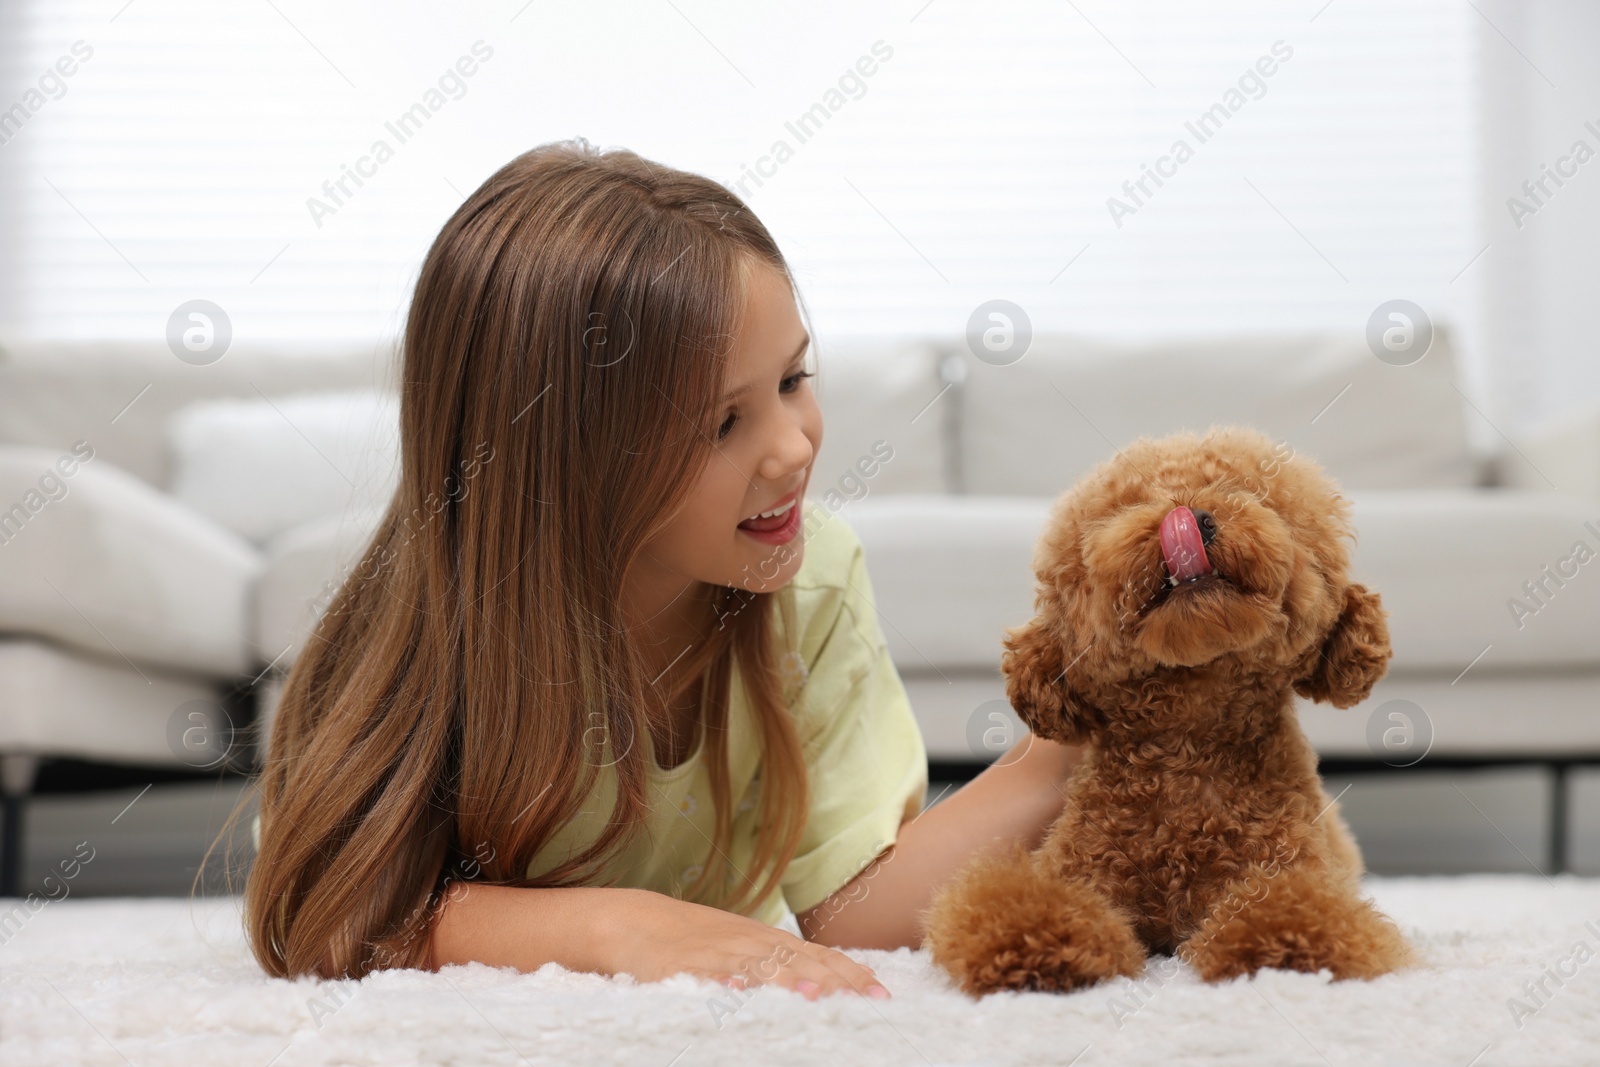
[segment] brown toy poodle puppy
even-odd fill
[[[1210,982],[1273,967],[1367,979],[1416,962],[1398,928],[1360,896],[1361,854],[1317,773],[1317,757],[1297,724],[1293,693],[1344,709],[1365,699],[1392,655],[1379,595],[1348,579],[1349,505],[1318,466],[1253,430],[1230,426],[1136,442],[1088,474],[1057,501],[1035,551],[1036,617],[1006,634],[1002,665],[1009,702],[1036,735],[1087,748],[1065,788],[1066,806],[1035,852],[1018,847],[981,854],[939,891],[922,917],[932,958],[970,995],[1007,989],[1066,991],[1117,975],[1138,976],[1149,953],[1176,954]]]

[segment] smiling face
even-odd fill
[[[1187,434],[1156,441],[1141,439],[1092,475],[1059,505],[1050,536],[1056,545],[1057,583],[1069,616],[1086,624],[1097,640],[1133,673],[1156,666],[1195,667],[1234,653],[1255,665],[1290,664],[1338,617],[1347,566],[1348,504],[1315,466],[1257,432],[1228,427],[1199,439]]]
[[[674,599],[698,582],[760,592],[776,591],[793,578],[803,561],[802,504],[814,459],[822,439],[822,419],[804,362],[810,341],[800,319],[788,280],[773,267],[748,261],[747,301],[728,370],[729,391],[706,435],[713,445],[710,458],[684,503],[666,527],[643,547],[638,578],[644,600]],[[745,523],[762,512],[782,513]]]

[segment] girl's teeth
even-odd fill
[[[774,517],[784,513],[795,505],[795,501],[791,500],[790,502],[776,509],[760,513],[758,515],[749,517],[752,519],[767,518]]]

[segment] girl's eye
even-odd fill
[[[783,379],[780,384],[780,391],[784,393],[791,393],[797,389],[801,380],[812,377],[814,373],[802,371]],[[726,438],[739,418],[736,412],[730,412],[717,430],[716,439],[720,441]]]

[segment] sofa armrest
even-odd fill
[[[1499,460],[1499,484],[1519,488],[1557,491],[1600,501],[1600,400],[1594,400],[1547,420],[1513,438],[1514,448],[1507,448]]]
[[[0,634],[37,636],[111,661],[226,678],[252,669],[246,637],[250,598],[262,565],[259,552],[243,539],[96,455],[87,441],[68,453],[29,446],[0,446]]]

